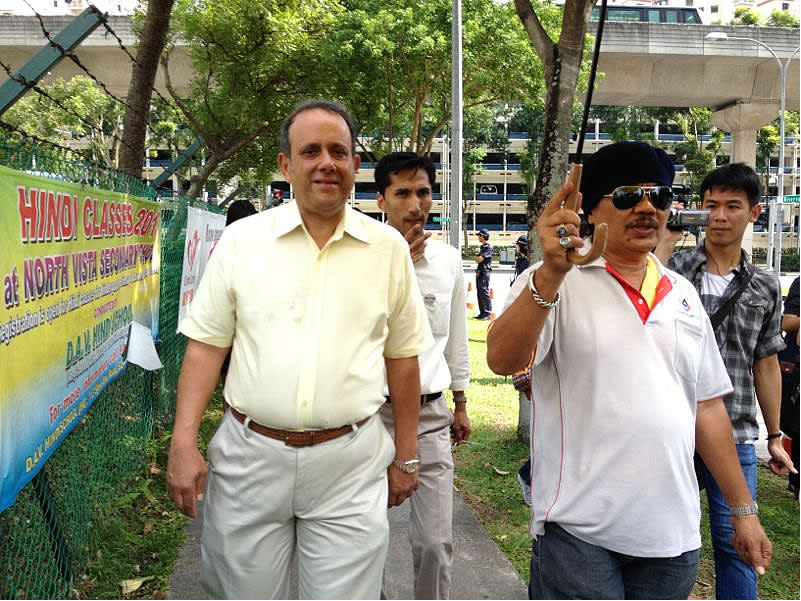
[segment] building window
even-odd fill
[[[710,12],[714,14],[714,13],[718,13],[718,6],[716,5],[712,5],[714,6],[711,6]]]
[[[787,2],[783,2],[782,5],[782,11],[786,11],[789,10],[790,6],[791,5]]]

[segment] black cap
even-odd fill
[[[487,239],[489,239],[489,232],[486,228],[482,228],[478,230],[478,235],[483,237]]]
[[[646,182],[670,186],[674,181],[675,170],[673,162],[664,150],[653,147],[643,142],[619,142],[602,148],[585,159],[580,190],[582,194],[582,210],[587,215],[596,207],[603,195],[611,193],[615,188],[625,185],[634,185]]]
[[[520,245],[523,249],[527,248],[528,244],[528,238],[527,234],[521,234],[516,241],[516,244]]]

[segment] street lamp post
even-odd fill
[[[780,206],[783,210],[784,193],[785,128],[785,114],[786,78],[790,63],[801,48],[797,47],[787,60],[783,63],[771,47],[760,41],[752,38],[736,36],[730,36],[725,32],[716,32],[712,31],[705,36],[707,40],[714,41],[734,40],[749,41],[764,47],[775,59],[779,68],[780,102],[780,134],[778,176],[777,181],[778,186],[777,197],[770,201],[770,210],[768,248],[768,269],[773,270],[779,275],[781,268],[782,223],[778,223],[778,235],[775,231],[777,227],[776,218]]]

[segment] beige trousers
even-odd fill
[[[451,447],[450,427],[453,417],[443,397],[426,403],[421,407],[418,431],[419,455],[421,463],[418,490],[410,497],[411,509],[408,529],[413,555],[415,599],[449,599],[453,551],[452,538],[453,493],[453,461]],[[391,405],[386,402],[379,412],[386,429],[394,436]]]
[[[394,456],[394,444],[376,416],[355,432],[316,446],[297,448],[248,430],[227,412],[208,449],[209,471],[203,511],[204,523],[201,539],[202,565],[202,583],[211,599],[286,599],[289,593],[289,565],[295,553],[299,561],[299,599],[378,599],[388,542],[386,469]]]

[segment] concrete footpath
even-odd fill
[[[511,564],[494,543],[458,493],[454,493],[454,559],[450,599],[527,599],[526,586]],[[408,539],[407,526],[409,511],[409,503],[404,503],[401,507],[392,509],[389,514],[391,531],[390,547],[388,556],[387,593],[389,599],[413,599],[413,580],[411,550]],[[168,591],[168,599],[208,599],[200,585],[200,571],[201,567],[199,539],[202,525],[200,517],[187,526],[188,536],[174,569]],[[297,598],[297,580],[293,577],[292,598]]]

